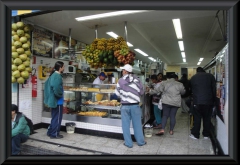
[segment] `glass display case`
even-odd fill
[[[122,133],[121,123],[121,119],[120,106],[121,108],[120,100],[115,93],[116,84],[108,84],[94,85],[91,83],[84,83],[78,84],[74,83],[64,84],[64,101],[63,120],[62,125],[66,121],[73,121],[77,123],[75,127],[80,127],[86,129],[96,130],[108,132],[118,133]],[[44,105],[42,118],[47,121],[46,117],[47,118],[51,118],[51,110]],[[145,95],[141,99],[140,105],[142,108],[142,123],[147,120],[146,118],[146,114],[144,111],[145,104],[143,106]],[[133,129],[131,123],[130,129],[131,134],[133,134]]]

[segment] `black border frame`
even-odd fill
[[[1,133],[0,146],[0,163],[22,163],[26,164],[31,163],[41,163],[45,162],[63,164],[86,162],[90,163],[93,162],[98,163],[102,162],[107,163],[107,162],[111,163],[132,162],[141,164],[145,163],[150,164],[152,161],[156,163],[182,163],[183,160],[185,164],[194,163],[210,163],[227,164],[225,163],[237,164],[238,160],[237,156],[238,150],[237,140],[238,138],[237,121],[238,107],[237,103],[238,89],[237,71],[238,67],[237,63],[238,55],[238,16],[239,0],[210,0],[206,1],[194,0],[190,1],[186,0],[181,0],[177,1],[171,0],[167,0],[133,1],[135,0],[123,1],[115,0],[110,1],[106,0],[102,1],[98,0],[91,0],[79,1],[75,0],[63,1],[57,1],[51,0],[47,1],[43,0],[1,0],[0,3],[0,55],[0,98],[1,102],[0,107],[0,129]],[[73,156],[69,157],[61,156],[53,156],[43,157],[31,156],[27,157],[23,156],[10,156],[10,149],[11,143],[9,139],[11,138],[10,131],[10,123],[8,119],[10,119],[11,91],[11,81],[10,79],[11,71],[10,67],[11,61],[10,53],[11,37],[11,10],[30,10],[34,9],[41,10],[46,10],[51,10],[87,10],[101,10],[113,9],[115,10],[122,9],[126,10],[131,9],[156,10],[229,10],[229,25],[228,29],[229,55],[229,155],[223,156],[164,156],[93,156]]]

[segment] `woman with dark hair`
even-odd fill
[[[55,139],[64,138],[62,137],[64,136],[59,134],[61,125],[63,109],[63,101],[64,103],[63,96],[63,83],[61,74],[64,70],[64,63],[61,61],[57,61],[55,64],[54,68],[51,73],[48,79],[45,83],[44,90],[44,104],[51,108],[51,117],[52,117],[50,126],[48,128],[47,134],[50,138]]]
[[[163,77],[163,74],[162,73],[158,73],[157,78],[158,78],[158,82],[161,82]]]

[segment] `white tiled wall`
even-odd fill
[[[19,86],[19,111],[22,112],[33,121],[33,124],[37,124],[42,122],[43,99],[43,92],[42,83],[46,82],[44,81],[46,80],[41,80],[38,78],[37,81],[37,97],[33,98],[32,95],[32,87],[31,78],[29,78],[29,84],[23,88],[21,84]],[[38,77],[38,70],[39,65],[46,65],[53,67],[54,67],[55,62],[58,61],[58,60],[50,58],[46,58],[38,56],[36,56],[36,64],[32,64],[32,68],[36,68],[36,76]],[[12,103],[17,104],[17,93],[12,92]],[[66,66],[68,63],[68,61],[63,61]]]

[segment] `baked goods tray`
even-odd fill
[[[101,105],[87,104],[83,104],[80,106],[85,106],[89,108],[96,108],[103,109],[116,110],[120,110],[120,106],[107,106]]]

